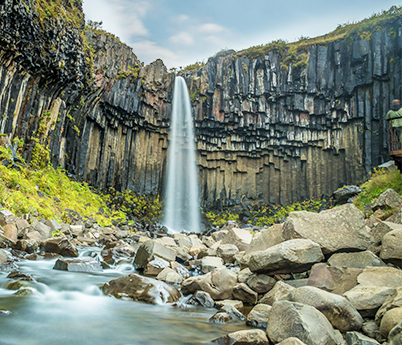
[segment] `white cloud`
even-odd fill
[[[170,37],[169,39],[172,43],[177,44],[184,45],[188,46],[193,44],[194,42],[193,36],[186,32],[181,32],[176,35]]]
[[[177,62],[177,55],[170,50],[159,46],[154,42],[149,40],[144,40],[129,44],[133,49],[134,53],[142,60],[149,61],[154,61],[157,59],[162,59],[166,66],[175,66]]]
[[[212,23],[208,23],[202,25],[199,30],[200,32],[209,33],[217,33],[222,32],[226,30],[225,28],[217,24]]]
[[[190,20],[190,17],[187,15],[180,15],[174,20],[176,20],[180,22],[185,22]]]

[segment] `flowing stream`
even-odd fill
[[[165,211],[164,223],[171,232],[180,232],[183,230],[189,232],[200,232],[200,212],[198,182],[198,175],[196,167],[195,144],[193,130],[193,124],[190,98],[185,80],[181,77],[176,77],[175,80],[172,109],[171,132],[171,136],[169,146],[168,169],[167,185],[165,199]]]
[[[168,345],[193,344],[204,343],[223,335],[244,328],[244,323],[221,325],[208,323],[208,320],[217,310],[190,306],[182,308],[165,305],[152,305],[139,302],[125,301],[106,296],[102,293],[100,286],[110,280],[134,272],[133,266],[127,263],[113,270],[105,270],[101,273],[81,273],[53,270],[55,260],[39,260],[37,261],[22,261],[18,264],[21,272],[32,275],[35,281],[22,281],[24,286],[32,288],[33,296],[15,296],[16,290],[10,290],[6,287],[15,280],[7,278],[8,273],[0,272],[0,308],[11,311],[9,315],[0,314],[0,345],[7,345],[85,345],[89,344],[104,345],[146,345],[151,344]],[[100,252],[100,248],[81,250],[80,256],[96,255]]]

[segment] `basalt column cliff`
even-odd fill
[[[321,41],[305,41],[302,49],[295,50],[289,45],[273,45],[260,54],[224,52],[210,58],[205,66],[182,73],[190,89],[194,111],[201,194],[207,205],[235,204],[242,202],[287,203],[297,200],[327,195],[342,185],[358,182],[368,170],[387,159],[385,115],[393,97],[402,97],[401,80],[401,19],[396,16],[380,25],[370,27],[363,33],[357,32]],[[75,177],[99,187],[111,187],[145,193],[161,193],[164,186],[174,77],[159,60],[145,67],[138,60],[130,48],[111,35],[95,29],[85,30],[80,1],[59,0],[60,5],[75,16],[54,16],[44,0],[0,1],[0,130],[12,138],[23,138],[25,143],[24,154],[28,161],[43,145],[49,148],[52,165],[65,167]]]

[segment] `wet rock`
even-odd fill
[[[261,328],[265,330],[267,328],[267,324],[269,313],[272,307],[266,304],[257,304],[250,312],[247,316],[246,323],[249,326],[254,327]]]
[[[305,211],[291,212],[289,216],[283,225],[283,237],[287,240],[298,238],[309,239],[320,245],[324,254],[333,253],[340,250],[366,250],[370,245],[370,237],[365,225],[363,213],[352,204],[347,204],[335,208],[318,213],[309,212]]]
[[[339,336],[334,330],[331,324],[323,314],[313,307],[294,302],[282,301],[274,302],[268,318],[267,333],[270,340],[274,343],[278,343],[290,337],[295,337],[307,344],[316,345],[334,345],[339,343]]]
[[[216,339],[211,342],[212,344],[221,345],[270,345],[266,335],[264,331],[260,330],[243,330],[245,331],[240,331],[228,334],[228,335]]]
[[[11,272],[7,277],[7,278],[12,279],[17,279],[25,281],[34,281],[33,277],[31,275],[27,274],[17,271],[13,272]]]
[[[170,264],[170,267],[176,272],[183,278],[186,279],[190,277],[190,273],[189,270],[179,263],[174,261],[173,260]]]
[[[190,304],[199,305],[200,305],[206,308],[213,308],[214,306],[214,302],[210,295],[207,293],[203,291],[197,291],[194,295],[190,300]]]
[[[267,275],[261,274],[253,274],[247,279],[246,283],[250,288],[259,294],[264,294],[270,290],[274,287],[276,283],[275,279]]]
[[[104,294],[121,299],[138,301],[142,301],[153,304],[171,303],[179,301],[180,296],[180,292],[174,287],[160,281],[145,277],[140,276],[136,274],[131,274],[126,276],[115,279],[108,282],[103,285],[102,290]]]
[[[141,268],[145,268],[147,264],[151,261],[156,257],[163,259],[169,262],[171,261],[175,261],[176,257],[176,250],[174,250],[157,242],[152,240],[148,240],[140,246],[134,259],[134,263]]]
[[[154,257],[153,261],[148,262],[145,268],[144,269],[144,275],[150,276],[154,276],[154,277],[161,273],[164,269],[169,267],[170,266],[169,262],[165,260],[158,257]]]
[[[386,339],[387,339],[390,332],[393,328],[402,322],[402,307],[398,307],[400,308],[395,308],[387,311],[384,315],[381,321],[380,326],[380,334]]]
[[[354,306],[345,298],[341,296],[317,288],[315,287],[307,286],[305,287],[301,287],[291,291],[280,299],[285,300],[292,302],[297,302],[314,307],[325,315],[332,325],[340,331],[345,332],[349,331],[360,330],[364,321],[361,316]]]
[[[402,203],[402,197],[392,189],[388,189],[380,195],[377,199],[370,203],[364,206],[364,210],[367,215],[371,212],[381,208],[389,208],[396,209],[400,208],[400,207]]]
[[[266,304],[271,306],[282,297],[286,295],[295,289],[294,287],[282,281],[277,281],[274,287],[262,297],[259,303]]]
[[[211,272],[205,275],[195,277],[191,277],[185,280],[182,284],[182,293],[185,295],[194,294],[195,292],[200,290],[209,293],[211,297],[215,300],[219,300],[230,299],[233,294],[233,289],[237,282],[237,278],[235,273],[223,267],[215,269]]]
[[[237,309],[240,310],[244,307],[244,305],[242,301],[235,300],[231,300],[225,299],[227,300],[215,301],[215,308],[220,309],[225,306],[229,305],[232,306]]]
[[[379,345],[379,343],[375,340],[364,335],[358,332],[347,332],[344,337],[346,341],[347,345]]]
[[[157,275],[156,279],[168,283],[168,284],[179,285],[183,282],[184,278],[177,273],[177,272],[172,269],[168,267],[166,267]]]
[[[364,269],[368,266],[386,266],[386,264],[378,257],[370,251],[362,251],[364,252],[346,253],[341,253],[333,254],[328,260],[328,265],[336,267],[343,267],[360,268]]]
[[[13,294],[13,295],[18,296],[32,296],[38,294],[38,292],[34,289],[30,287],[22,287]]]
[[[88,257],[81,257],[79,258],[59,258],[54,265],[53,269],[62,270],[73,272],[102,272],[102,268],[100,262],[92,258]]]
[[[31,254],[35,252],[38,248],[38,242],[35,240],[27,240],[21,239],[23,240],[18,240],[14,246],[13,244],[13,247],[14,249],[23,251],[29,254]]]
[[[226,323],[232,321],[234,321],[245,320],[245,316],[234,307],[235,306],[229,305],[224,305],[223,307],[218,310],[218,312],[213,315],[209,320],[209,322],[216,323]]]
[[[373,317],[382,304],[384,303],[388,296],[392,293],[393,289],[385,286],[372,286],[358,285],[350,290],[344,293],[343,296],[347,298],[360,313],[364,317]]]
[[[54,237],[41,242],[40,247],[41,250],[46,252],[51,253],[59,254],[65,257],[78,257],[78,251],[76,247],[67,240],[67,238],[63,237]]]
[[[258,298],[258,294],[245,284],[244,283],[240,283],[233,287],[233,296],[234,298],[243,302],[247,304],[255,305],[257,302]]]
[[[294,239],[279,244],[262,251],[246,254],[246,256],[249,255],[249,267],[251,271],[261,273],[272,274],[296,272],[302,272],[307,270],[315,263],[319,262],[324,258],[319,245],[310,240],[298,239]]]
[[[236,245],[240,252],[241,251],[246,251],[251,242],[253,237],[253,236],[250,231],[244,229],[236,228],[231,228],[233,229],[229,230],[222,240],[221,244],[231,244]]]
[[[11,312],[10,311],[3,308],[0,308],[0,315],[3,316],[7,315],[11,315]]]
[[[133,247],[122,241],[118,241],[120,242],[114,242],[105,247],[105,248],[101,253],[103,260],[109,264],[115,264],[119,262],[121,260],[130,260],[134,257],[136,253],[136,249]]]

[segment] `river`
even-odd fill
[[[72,345],[76,344],[117,345],[146,345],[155,344],[166,345],[195,344],[204,343],[228,333],[245,328],[244,322],[227,325],[212,324],[207,321],[217,310],[193,306],[177,307],[166,305],[152,305],[141,302],[124,301],[105,296],[99,287],[106,282],[118,277],[135,272],[133,267],[127,264],[111,270],[105,270],[101,273],[82,273],[62,271],[52,269],[56,260],[42,260],[32,261],[26,260],[18,263],[21,272],[32,275],[35,281],[26,281],[22,282],[26,287],[31,288],[34,294],[30,296],[14,296],[15,290],[6,289],[13,280],[7,278],[8,273],[0,271],[0,307],[10,311],[10,315],[0,314],[0,345]],[[85,249],[80,248],[80,256],[96,255],[101,250],[97,248]]]

